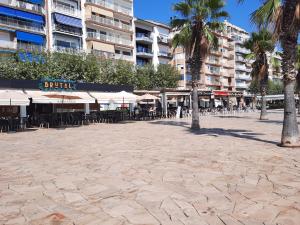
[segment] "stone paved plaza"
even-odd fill
[[[47,129],[10,134],[0,134],[0,224],[29,225],[184,225],[300,225],[300,149],[285,149],[277,147],[276,143],[280,140],[282,111],[274,111],[269,115],[270,121],[258,122],[259,113],[246,113],[227,117],[203,117],[201,122],[203,128],[201,132],[193,133],[188,129],[189,119],[134,122],[119,124],[99,124],[77,128],[71,128],[63,130]]]

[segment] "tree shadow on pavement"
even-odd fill
[[[190,123],[185,122],[181,121],[154,121],[156,122],[151,122],[151,124],[161,125],[174,126],[185,127],[187,132],[191,133],[195,135],[204,135],[216,137],[221,136],[225,136],[243,139],[251,140],[265,143],[277,145],[279,143],[278,142],[267,140],[262,139],[257,136],[262,136],[266,134],[252,132],[251,130],[237,129],[233,129],[213,128],[202,128],[199,130],[194,130],[190,129]]]

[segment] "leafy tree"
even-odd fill
[[[191,69],[192,79],[192,87],[193,91],[192,98],[193,102],[192,121],[191,128],[196,130],[200,129],[199,118],[198,93],[198,81],[200,77],[200,72],[203,64],[208,52],[209,48],[218,46],[218,39],[214,32],[217,31],[222,30],[223,24],[219,21],[221,18],[228,17],[228,13],[223,10],[225,3],[223,0],[184,0],[174,5],[174,11],[180,15],[179,19],[176,17],[171,20],[171,27],[177,32],[173,39],[173,47],[181,46],[185,49],[186,61],[189,65]]]
[[[157,68],[157,70],[153,79],[151,80],[152,84],[151,86],[154,88],[176,88],[180,79],[180,74],[178,70],[174,66],[167,64],[160,64]]]
[[[273,36],[276,40],[280,40],[283,49],[282,60],[282,69],[284,80],[284,93],[285,97],[284,108],[284,116],[281,142],[281,146],[288,147],[299,146],[300,140],[296,114],[295,99],[294,92],[296,81],[296,77],[297,73],[295,68],[296,62],[296,49],[300,27],[300,4],[299,0],[264,0],[262,5],[252,15],[250,19],[260,27],[266,27],[272,29]],[[245,0],[238,0],[239,2],[243,2]]]
[[[151,64],[147,64],[143,66],[137,66],[136,71],[136,85],[135,85],[137,89],[146,90],[154,88],[151,82],[151,81],[155,76],[155,70],[153,65]]]
[[[267,119],[266,95],[268,90],[269,70],[269,65],[268,60],[267,53],[271,53],[274,51],[275,45],[272,39],[272,34],[265,29],[263,29],[257,33],[252,33],[250,39],[245,42],[244,46],[252,52],[245,57],[255,60],[252,65],[252,70],[251,75],[253,80],[260,82],[259,88],[260,86],[260,93],[262,97],[262,105],[261,109],[260,120],[264,120]]]

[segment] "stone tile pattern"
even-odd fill
[[[192,133],[188,128],[190,120],[167,120],[118,124],[101,124],[63,130],[45,129],[29,132],[10,134],[0,134],[0,224],[13,225],[209,225],[300,225],[300,149],[283,149],[276,146],[276,142],[280,140],[282,112],[276,110],[270,114],[270,120],[266,122],[258,122],[258,113],[240,114],[226,118],[220,117],[205,117],[201,118],[202,132]]]

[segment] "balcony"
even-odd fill
[[[169,40],[167,36],[162,36],[161,34],[158,38],[158,43],[163,44],[167,44],[168,45],[169,44]]]
[[[133,61],[133,56],[131,55],[117,54],[115,54],[115,59],[119,60],[132,61]]]
[[[208,64],[212,64],[217,66],[221,66],[220,61],[218,60],[212,60],[214,59],[210,60],[210,59],[205,62]]]
[[[127,39],[111,36],[107,36],[109,35],[93,32],[87,32],[87,37],[90,38],[106,42],[108,42],[116,44],[124,45],[128,46],[132,46],[132,41]]]
[[[34,4],[32,4],[28,2],[24,2],[16,0],[11,0],[7,3],[11,6],[23,9],[25,9],[36,12],[40,13],[45,14],[45,10],[42,6]]]
[[[173,57],[171,53],[167,52],[159,52],[158,55],[160,57],[169,58],[167,59],[172,59]]]
[[[136,41],[139,42],[147,44],[152,44],[153,42],[153,38],[148,34],[140,33],[136,33]]]
[[[19,50],[23,50],[27,52],[40,52],[45,50],[44,46],[40,45],[37,45],[28,43],[18,42],[17,45],[17,49]]]
[[[119,22],[114,21],[113,19],[101,17],[94,15],[92,15],[91,18],[87,18],[95,22],[106,25],[121,29],[128,31],[132,31],[132,27],[130,25]]]
[[[236,61],[247,63],[245,62],[249,61],[244,58],[245,57],[238,56],[236,57]]]
[[[97,5],[101,6],[105,8],[111,9],[115,11],[132,17],[132,10],[127,8],[126,7],[115,4],[108,2],[107,2],[103,0],[88,0],[85,2],[89,2],[94,4]]]
[[[79,46],[75,47],[68,47],[55,45],[54,47],[54,51],[57,52],[61,53],[74,54],[79,54],[83,53],[83,49]]]
[[[80,19],[81,15],[81,10],[77,9],[76,9],[73,7],[60,4],[56,2],[54,2],[52,8],[53,11],[67,15],[75,17],[79,17]]]
[[[222,54],[223,53],[217,50],[211,49],[210,52],[210,54],[217,55],[217,56],[221,56]]]
[[[221,74],[221,72],[216,70],[209,70],[205,72],[209,75],[213,75],[220,76]]]
[[[245,54],[249,54],[250,52],[250,50],[244,48],[238,47],[236,48],[236,52],[237,52]]]
[[[44,34],[45,32],[43,25],[39,24],[33,24],[33,23],[20,20],[19,20],[4,16],[0,16],[0,24],[5,25],[3,26],[8,26],[12,28],[26,30],[26,31],[39,32]]]
[[[0,48],[3,49],[16,49],[16,47],[17,43],[15,41],[11,41],[1,40],[0,44]]]
[[[244,71],[249,73],[250,72],[253,70],[250,68],[246,68],[246,66],[242,66],[238,65],[236,66],[236,70]]]
[[[242,80],[249,81],[251,80],[251,76],[244,74],[236,74],[236,79]]]
[[[215,86],[221,86],[221,82],[219,81],[207,81],[206,85]]]
[[[110,59],[114,59],[115,55],[114,53],[110,52],[104,51],[93,49],[92,49],[91,53],[96,56],[102,58]]]
[[[61,33],[64,33],[73,35],[78,36],[82,36],[82,32],[81,29],[72,27],[71,26],[67,26],[59,24],[55,24],[53,27],[53,31]]]
[[[151,58],[153,57],[153,53],[150,49],[142,48],[137,48],[137,52],[136,55],[140,57],[147,58]]]
[[[249,86],[245,83],[242,83],[236,82],[236,88],[247,89],[248,87]]]

